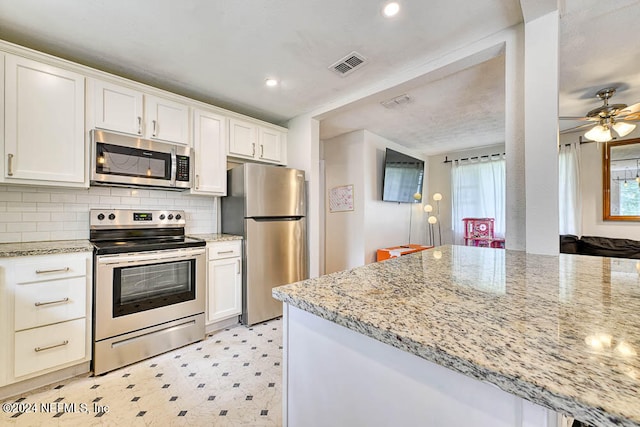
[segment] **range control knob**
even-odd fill
[[[169,214],[168,217],[169,220],[172,220],[173,218],[173,214]]]
[[[165,215],[163,214],[162,213],[159,217],[160,220],[164,220],[165,219]]]
[[[116,217],[115,214],[111,213],[111,215],[110,213],[108,217],[109,219],[110,220],[115,220]]]
[[[176,220],[180,220],[181,219],[181,215],[180,214],[176,214],[175,218]]]
[[[101,221],[104,220],[105,216],[103,213],[101,213],[97,215],[97,219]]]

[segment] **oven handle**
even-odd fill
[[[137,262],[139,261],[144,262],[162,261],[173,260],[188,259],[205,254],[205,248],[200,249],[172,251],[162,252],[148,252],[129,254],[107,255],[103,255],[96,257],[99,264],[115,264]]]

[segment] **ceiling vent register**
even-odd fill
[[[345,76],[351,73],[366,64],[366,58],[360,54],[354,51],[330,66],[329,68],[341,76]]]
[[[395,108],[402,105],[410,103],[412,99],[409,95],[405,94],[398,96],[381,102],[381,105],[386,108],[389,109]]]

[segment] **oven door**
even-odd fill
[[[206,259],[204,248],[181,249],[96,256],[96,276],[94,302],[95,320],[95,341],[100,340],[204,312],[205,304]]]

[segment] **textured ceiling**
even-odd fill
[[[379,14],[383,1],[359,0],[214,0],[85,0],[0,0],[0,38],[281,125],[292,117],[327,106],[413,68],[430,58],[437,57],[523,21],[520,2],[537,7],[541,0],[458,0],[403,1],[400,15],[388,20]],[[320,125],[323,137],[361,127],[426,154],[499,143],[504,130],[503,57],[498,58],[466,67],[450,67],[450,74],[424,76],[327,115]],[[596,90],[614,82],[620,89],[614,101],[630,104],[640,101],[639,60],[634,26],[640,15],[640,1],[563,0],[561,19],[560,76],[560,115],[581,115],[600,104],[593,96]],[[355,50],[367,59],[365,67],[343,78],[328,70],[329,65]],[[378,102],[409,91],[413,101],[395,110],[384,110]],[[263,79],[274,76],[282,82],[278,88],[266,88]]]

